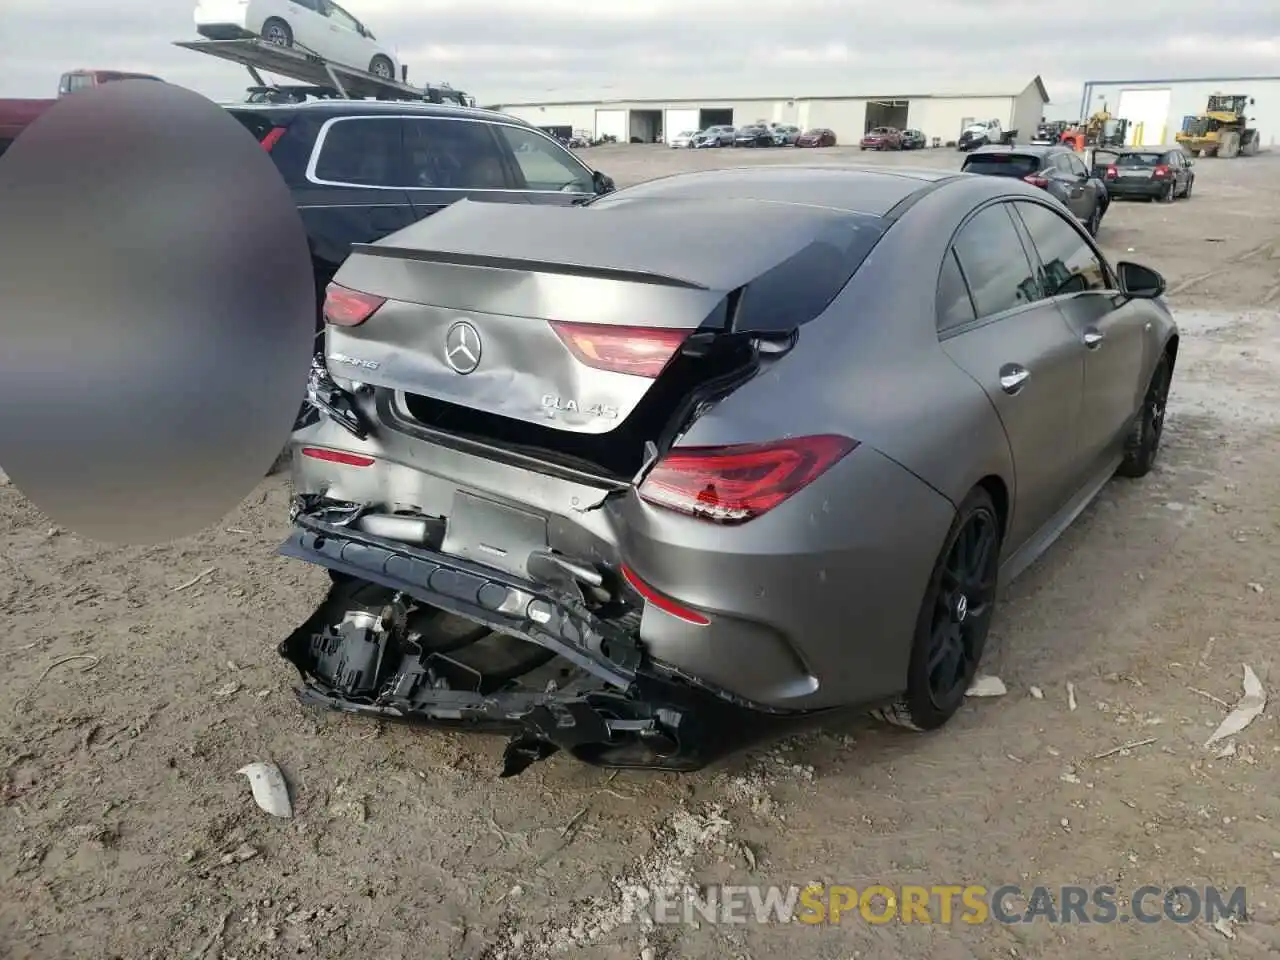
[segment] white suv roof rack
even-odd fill
[[[405,81],[382,78],[363,70],[335,63],[317,55],[296,47],[283,47],[258,39],[175,41],[175,45],[245,66],[257,87],[273,86],[265,82],[259,70],[296,80],[308,85],[333,89],[341,98],[424,101],[436,103],[450,102],[465,106],[475,106],[474,98],[447,86],[416,87]]]

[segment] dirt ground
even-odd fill
[[[1280,729],[1274,704],[1223,752],[1201,746],[1240,695],[1244,663],[1274,692],[1280,602],[1280,154],[1199,164],[1193,199],[1173,205],[1117,203],[1104,221],[1100,241],[1113,259],[1131,257],[1165,272],[1184,332],[1161,464],[1144,482],[1114,482],[1050,552],[1005,593],[986,670],[1004,679],[1007,696],[972,700],[943,732],[917,737],[859,721],[762,748],[694,776],[608,775],[558,757],[514,779],[499,781],[500,740],[385,726],[299,708],[276,643],[309,614],[327,585],[322,572],[273,555],[287,531],[285,481],[269,479],[215,530],[168,546],[109,550],[55,529],[11,486],[0,487],[0,560],[6,679],[0,687],[0,955],[10,958],[422,958],[540,958],[564,950],[589,958],[1061,958],[1248,958],[1280,955]],[[1146,884],[1247,887],[1249,917],[1233,924],[905,924],[644,926],[621,921],[616,884],[666,879],[742,883],[1114,885],[1123,893]],[[587,156],[622,184],[691,167],[794,162],[959,165],[954,151],[878,156],[843,150],[677,151],[644,147],[599,147]],[[277,821],[259,812],[238,767],[261,758],[277,761],[291,783],[297,816]]]

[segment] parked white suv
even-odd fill
[[[371,73],[385,79],[400,79],[400,65],[391,50],[378,42],[368,28],[332,0],[197,0],[194,17],[197,32],[206,39],[223,40],[259,37],[279,46],[296,47],[342,65]]]

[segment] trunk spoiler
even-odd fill
[[[703,291],[711,290],[707,285],[667,274],[646,270],[603,267],[538,258],[529,258],[476,253],[462,253],[374,243],[375,244],[352,244],[352,252],[370,256],[422,262],[578,277],[641,283]]]

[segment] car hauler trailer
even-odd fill
[[[262,77],[263,72],[296,80],[311,87],[324,88],[345,99],[409,100],[475,106],[474,98],[445,84],[428,84],[420,88],[409,84],[404,74],[400,80],[379,77],[364,70],[339,64],[296,47],[283,47],[258,39],[177,41],[174,45],[245,66],[258,89],[272,87]]]

